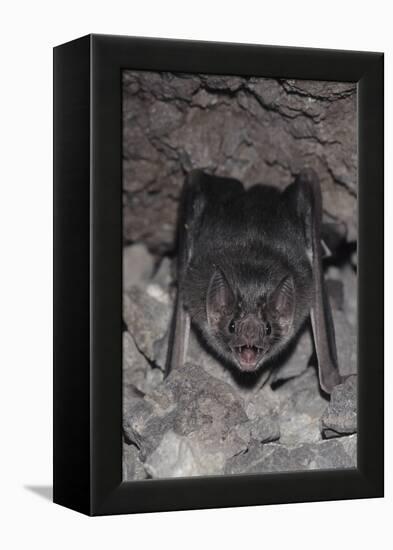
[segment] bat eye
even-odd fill
[[[235,323],[233,319],[230,323],[228,328],[229,332],[234,333],[235,331]]]
[[[266,335],[270,335],[271,333],[271,326],[269,322],[267,322],[265,326],[265,331]]]

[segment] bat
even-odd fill
[[[193,170],[187,177],[183,187],[179,208],[177,273],[178,287],[169,341],[166,374],[172,369],[180,368],[185,364],[191,323],[210,352],[227,364],[244,372],[255,372],[281,353],[295,337],[310,315],[318,364],[319,385],[327,394],[342,381],[338,368],[333,321],[323,277],[321,242],[322,197],[318,178],[312,170],[306,169],[301,172],[291,184],[282,191],[267,185],[255,185],[247,190],[239,180],[210,175],[200,170]]]

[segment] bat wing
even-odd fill
[[[303,224],[307,250],[312,263],[313,279],[313,302],[311,308],[311,319],[318,364],[319,379],[321,388],[326,392],[330,394],[334,387],[342,381],[338,368],[338,364],[334,328],[330,306],[325,286],[322,266],[321,233],[322,211],[322,196],[319,181],[315,173],[311,170],[305,170],[300,173],[295,182],[291,187],[292,200],[295,200],[297,213]]]
[[[213,215],[216,210],[216,205],[229,194],[243,190],[242,184],[238,180],[209,175],[200,170],[193,170],[186,178],[181,195],[179,207],[177,242],[177,280],[178,288],[170,331],[166,367],[166,376],[173,369],[181,367],[185,362],[188,344],[190,325],[190,317],[184,306],[180,290],[195,248],[195,244],[201,231],[202,224],[206,216]]]
[[[183,305],[183,301],[179,290],[183,279],[192,256],[195,239],[198,232],[203,213],[205,202],[200,190],[203,179],[203,174],[199,172],[192,172],[185,180],[180,199],[177,233],[177,284],[178,288],[176,296],[173,316],[169,335],[168,350],[165,375],[184,364],[186,357],[190,326],[190,318]]]

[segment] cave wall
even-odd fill
[[[348,242],[356,242],[357,230],[356,200],[357,191],[356,86],[350,83],[342,83],[209,75],[135,71],[126,70],[123,74],[123,226],[125,244],[143,242],[154,254],[162,254],[172,251],[179,195],[186,174],[193,168],[201,168],[213,174],[238,178],[247,186],[260,182],[284,188],[305,165],[312,167],[319,175],[323,193],[325,222],[341,222]]]

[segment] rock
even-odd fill
[[[123,247],[123,290],[126,291],[130,290],[134,286],[144,286],[153,273],[154,259],[143,244],[135,244]]]
[[[160,443],[153,453],[146,458],[145,467],[150,476],[154,478],[183,477],[187,477],[197,475],[200,470],[200,466],[194,455],[193,450],[186,437],[177,434],[170,430],[165,434]]]
[[[274,472],[297,471],[320,469],[343,469],[356,467],[356,449],[357,443],[356,434],[345,438],[327,440],[314,443],[304,443],[294,446],[286,446],[279,443],[272,443],[261,445],[254,441],[245,452],[228,459],[225,470],[225,474],[250,474]]]
[[[139,449],[141,459],[145,460],[146,456],[152,452],[157,447],[162,436],[162,429],[163,423],[162,418],[151,403],[142,398],[135,398],[123,403],[123,429],[125,437],[128,443],[132,443]]]
[[[276,418],[272,418],[268,416],[262,416],[241,424],[234,429],[239,436],[239,437],[246,442],[253,440],[263,443],[274,441],[280,439],[280,433],[279,424]]]
[[[150,282],[147,284],[146,291],[147,295],[154,299],[162,304],[167,307],[172,307],[172,301],[168,289],[165,289],[160,285],[154,282]]]
[[[357,376],[349,376],[344,383],[335,387],[331,395],[331,400],[322,418],[322,430],[324,437],[328,438],[343,435],[352,434],[357,431]]]
[[[144,467],[138,456],[138,449],[133,445],[129,445],[125,443],[123,445],[123,481],[129,481],[146,479],[148,477]]]
[[[141,379],[144,379],[146,370],[151,367],[145,357],[141,354],[137,348],[131,335],[126,330],[123,334],[123,384],[131,384],[137,385]]]
[[[157,368],[153,368],[143,355],[139,351],[135,344],[133,339],[128,332],[123,332],[123,388],[127,389],[130,385],[143,393],[148,393],[163,380],[163,372]]]
[[[276,397],[280,402],[278,416],[280,428],[280,443],[287,445],[295,445],[301,442],[316,442],[322,439],[320,428],[320,419],[326,408],[327,401],[320,393],[318,377],[314,368],[310,367],[307,371],[300,376],[288,381],[280,387],[274,392]]]
[[[173,283],[172,268],[172,262],[168,257],[164,257],[161,261],[156,272],[154,274],[150,282],[161,287],[167,293]]]
[[[245,409],[248,417],[252,420],[262,417],[267,417],[276,418],[280,409],[281,403],[276,391],[274,391],[267,385],[256,392],[248,394],[245,401],[246,405]]]
[[[151,361],[155,362],[159,367],[164,368],[162,354],[160,354],[160,342],[165,339],[168,333],[172,307],[168,299],[166,303],[164,296],[167,296],[160,287],[148,286],[146,292],[134,286],[129,292],[123,294],[123,318],[127,326],[128,331],[132,336],[135,343],[139,351]]]
[[[246,414],[244,401],[231,386],[209,375],[200,367],[187,363],[183,369],[175,371],[154,391],[143,399],[135,400],[124,414],[124,429],[127,439],[137,445],[140,450],[140,455],[151,476],[165,468],[165,476],[178,475],[187,472],[191,475],[205,475],[223,473],[226,459],[246,449],[251,437],[266,441],[277,438],[278,427],[271,417],[257,417],[250,419]],[[173,456],[167,465],[158,466],[163,456]]]
[[[168,351],[169,328],[168,326],[168,330],[164,336],[159,340],[154,343],[154,361],[164,373],[166,366]]]

